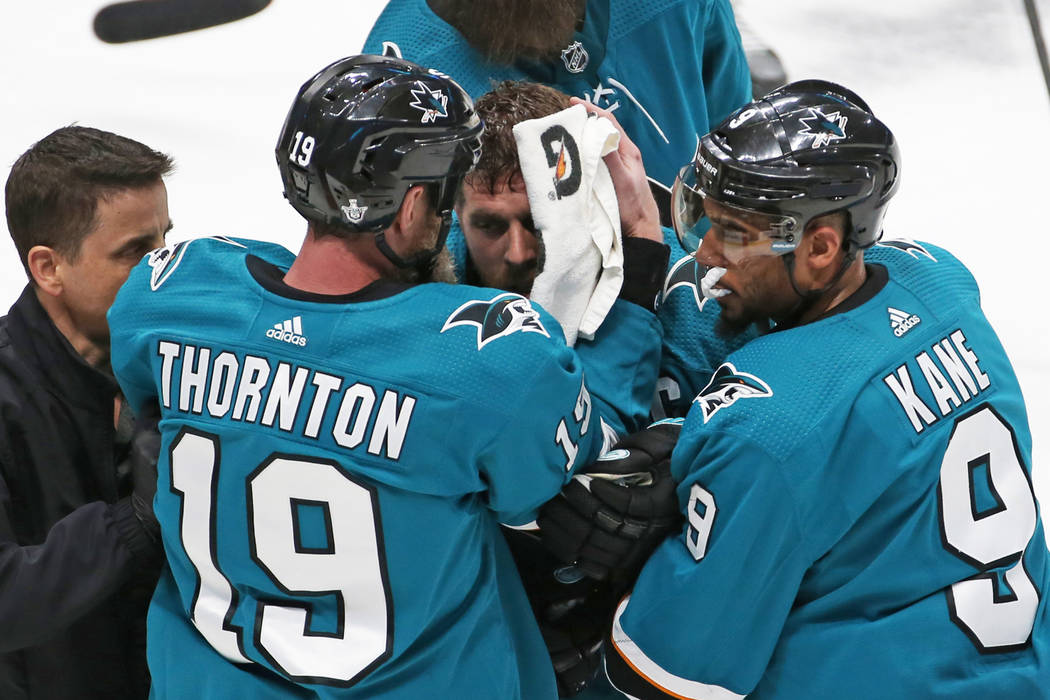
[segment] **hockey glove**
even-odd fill
[[[561,561],[574,564],[586,575],[596,579],[632,579],[656,546],[670,533],[680,527],[683,518],[670,472],[670,457],[681,429],[681,422],[660,422],[624,438],[613,449],[573,478],[560,494],[542,507],[538,519],[544,543]]]
[[[160,542],[159,524],[153,511],[153,503],[156,490],[158,457],[161,444],[161,438],[158,427],[160,416],[157,406],[147,406],[136,419],[128,456],[133,484],[133,489],[130,500],[134,513],[148,536],[155,542]]]
[[[538,536],[532,533],[504,528],[504,534],[524,585],[531,606],[551,658],[560,697],[571,697],[581,692],[597,675],[603,640],[608,633],[616,603],[621,592],[609,582],[598,582],[584,576],[575,567],[563,565],[542,544]]]

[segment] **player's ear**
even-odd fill
[[[59,296],[63,288],[61,274],[61,268],[64,262],[63,258],[51,247],[38,244],[30,249],[27,256],[27,265],[29,273],[34,283],[43,291],[52,296]]]
[[[424,186],[418,185],[410,188],[406,193],[388,234],[388,238],[401,239],[418,228],[420,219],[429,213],[429,206],[426,200],[426,190]]]
[[[829,223],[819,223],[806,232],[810,239],[808,251],[806,258],[808,264],[815,276],[820,276],[822,272],[829,270],[838,270],[839,259],[843,244],[842,233]]]

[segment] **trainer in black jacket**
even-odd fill
[[[14,164],[6,186],[6,205],[9,228],[31,282],[0,323],[0,700],[115,700],[147,698],[149,685],[145,656],[145,616],[162,558],[161,548],[131,503],[133,482],[128,454],[133,432],[130,416],[121,415],[118,385],[108,371],[108,330],[104,315],[129,269],[146,251],[161,244],[169,223],[162,175],[171,169],[171,159],[129,139],[86,127],[64,127],[38,142]]]

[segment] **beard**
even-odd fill
[[[768,316],[761,314],[753,313],[746,309],[742,313],[727,314],[724,306],[721,306],[721,312],[718,318],[714,329],[716,334],[720,337],[726,339],[730,339],[740,335],[749,329],[752,324],[759,322],[766,323]]]
[[[490,282],[485,282],[485,286],[496,288],[519,294],[526,297],[530,296],[532,287],[537,271],[535,265],[527,265],[507,269],[498,279]]]
[[[443,247],[434,258],[427,262],[419,265],[401,268],[394,268],[393,278],[397,281],[409,284],[419,284],[437,282],[453,284],[457,283],[451,256],[447,248]]]
[[[520,59],[545,61],[556,59],[572,40],[583,3],[579,0],[487,0],[483,2],[469,2],[465,0],[431,0],[431,4],[440,15],[466,38],[469,44],[489,60],[496,63],[510,64]]]

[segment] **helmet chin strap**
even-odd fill
[[[444,247],[451,223],[451,211],[441,212],[441,226],[438,233],[436,245],[432,248],[416,252],[406,258],[399,255],[391,248],[385,237],[385,231],[376,232],[374,238],[379,250],[390,262],[400,269],[409,269],[417,271],[425,280],[425,275],[431,272],[438,256]]]
[[[795,256],[793,251],[782,256],[790,283],[794,292],[799,298],[795,305],[791,308],[781,321],[777,321],[776,326],[780,328],[789,328],[799,325],[799,321],[804,314],[811,310],[815,303],[840,280],[849,266],[855,258],[855,252],[848,252],[844,255],[841,265],[829,283],[818,289],[804,290],[800,289],[794,275]]]

